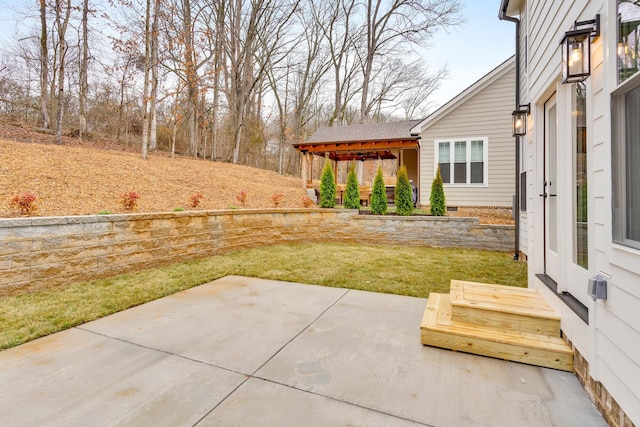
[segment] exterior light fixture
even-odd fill
[[[584,81],[590,76],[590,50],[591,42],[599,37],[600,33],[600,16],[599,14],[592,20],[575,22],[572,30],[566,32],[561,42],[562,60],[562,83],[572,83]]]
[[[520,105],[517,110],[513,111],[512,115],[513,119],[513,136],[522,136],[526,135],[527,129],[527,117],[530,113],[530,103],[525,105]]]

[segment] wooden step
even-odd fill
[[[451,280],[450,290],[452,311],[452,319],[457,322],[462,322],[477,325],[485,325],[494,328],[519,331],[545,335],[553,337],[560,337],[560,318],[536,290],[516,287]]]
[[[452,321],[449,295],[443,294],[431,293],[424,314],[421,325],[421,343],[426,345],[524,363],[539,366],[568,371],[573,371],[573,352],[562,338],[535,334],[527,332],[503,330],[482,325],[473,325],[468,323]]]

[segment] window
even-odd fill
[[[520,145],[520,163],[519,167],[520,181],[520,212],[526,212],[527,208],[527,175],[526,171],[527,157],[527,142],[525,137],[520,137],[518,142]]]
[[[454,146],[455,146],[454,178],[454,183],[467,183],[467,165],[466,160],[467,148],[466,141],[456,141]]]
[[[473,185],[486,185],[487,163],[487,148],[488,142],[487,138],[457,138],[450,140],[439,140],[435,141],[436,156],[437,162],[436,167],[440,167],[441,176],[444,184]]]
[[[438,165],[440,168],[443,183],[450,183],[450,142],[440,142],[438,145]]]
[[[640,23],[640,7],[630,2],[618,1],[618,8],[618,74],[621,85],[612,93],[612,165],[613,197],[612,205],[613,213],[613,242],[640,249],[640,167],[640,120],[640,73],[638,73],[638,23]]]
[[[587,182],[587,151],[586,104],[586,88],[584,82],[580,82],[573,85],[572,90],[572,112],[574,151],[574,186],[575,190],[574,199],[574,210],[573,214],[574,230],[573,228],[574,240],[573,258],[574,263],[588,270],[588,211],[587,207],[588,203]]]
[[[639,26],[640,22],[640,6],[636,1],[620,0],[618,3],[618,38],[617,55],[618,77],[618,83],[622,83],[636,73],[640,64],[640,47],[638,43],[640,36]]]

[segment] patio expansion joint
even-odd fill
[[[427,427],[438,427],[432,424],[429,424],[388,412],[366,406],[331,396],[309,390],[296,387],[288,384],[257,376],[254,376],[253,378],[288,388],[294,390],[321,397],[362,409],[374,412],[400,420],[406,421]]]
[[[248,378],[251,376],[243,372],[214,364],[201,360],[192,358],[153,347],[147,346],[120,338],[88,329],[78,326],[73,328],[92,334],[124,343],[148,350],[164,354],[192,362],[220,369],[225,371],[242,375]]]
[[[299,336],[307,330],[350,292],[350,289],[346,289],[333,303],[330,304],[304,327],[269,357],[269,358],[250,374],[245,374],[245,379],[232,390],[212,408],[197,421],[193,426],[194,427],[201,423],[202,421],[212,413],[224,402],[231,396],[244,384],[251,378],[263,379],[254,375],[275,357],[285,348]]]

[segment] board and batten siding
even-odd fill
[[[542,0],[522,2],[521,19],[526,19],[521,28],[527,36],[527,69],[521,103],[531,103],[532,118],[527,137],[528,220],[525,233],[529,248],[529,285],[540,290],[561,315],[563,333],[589,362],[589,375],[605,388],[636,425],[640,425],[640,251],[614,244],[612,239],[611,92],[616,88],[616,2],[601,0]],[[574,264],[570,247],[561,256],[562,272],[558,284],[576,290],[578,299],[589,309],[589,324],[584,323],[535,277],[536,273],[544,273],[544,207],[541,199],[544,158],[544,102],[556,93],[559,113],[565,114],[570,105],[570,85],[560,84],[561,66],[559,44],[565,32],[571,29],[575,21],[592,20],[597,13],[601,16],[601,37],[592,44],[592,74],[585,82],[587,90],[587,118],[589,258],[588,271],[582,270]],[[558,208],[567,214],[559,216],[559,238],[572,241],[573,213],[570,196],[573,190],[572,167],[559,174],[559,200],[561,190],[567,198]],[[594,301],[586,295],[588,277],[604,273],[608,280],[608,299]],[[560,159],[563,164],[572,165],[571,149],[563,145],[561,137],[570,138],[571,133],[563,122],[558,121]]]
[[[514,139],[512,135],[512,112],[514,108],[515,73],[515,62],[512,62],[507,71],[497,79],[436,121],[421,129],[420,172],[421,181],[420,196],[424,204],[429,204],[431,184],[435,176],[434,144],[436,140],[454,140],[464,138],[488,138],[488,178],[485,186],[445,184],[445,197],[448,206],[484,206],[511,207],[515,188],[515,154]]]

